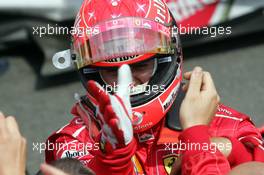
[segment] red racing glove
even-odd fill
[[[96,82],[92,80],[88,82],[88,92],[96,101],[98,105],[96,106],[97,110],[96,114],[101,126],[101,135],[100,140],[101,146],[101,150],[108,153],[118,148],[122,148],[128,145],[132,141],[133,137],[133,129],[132,124],[130,119],[132,115],[132,110],[130,100],[130,86],[132,82],[132,77],[130,68],[128,65],[124,65],[119,68],[118,73],[118,81],[117,90],[116,94],[112,95],[107,92]]]

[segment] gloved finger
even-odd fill
[[[198,67],[195,67],[192,74],[189,82],[189,86],[188,90],[186,94],[186,97],[191,97],[196,96],[200,94],[200,92],[202,85],[203,75],[202,68]]]
[[[125,65],[127,64],[123,65],[118,69],[118,84],[117,91],[116,95],[117,95],[123,100],[124,100],[125,105],[128,105],[127,108],[131,108],[130,101],[130,87],[132,83],[132,74],[129,65]]]
[[[87,86],[88,92],[91,96],[95,98],[95,100],[101,105],[99,106],[101,111],[104,111],[105,106],[108,104],[110,104],[110,100],[109,95],[103,88],[100,84],[92,80],[90,80],[89,82],[88,80]]]
[[[99,97],[102,95],[107,93],[101,85],[95,81],[93,80],[89,80],[91,81],[88,81],[87,85],[88,93],[92,95],[95,99],[99,101],[99,100],[98,96]]]
[[[124,135],[123,131],[119,128],[120,124],[120,121],[117,119],[111,119],[109,122],[109,126],[111,127],[113,132],[115,136],[118,141],[118,143],[124,144],[125,143],[124,139]]]
[[[113,133],[113,129],[112,129],[110,125],[109,127],[109,122],[108,124],[105,124],[102,129],[101,139],[101,143],[103,143],[103,145],[106,149],[107,143],[110,143],[111,145],[112,146],[108,147],[107,151],[111,150],[112,149],[116,149],[117,144],[119,143],[114,132]]]
[[[123,107],[122,102],[117,99],[116,100],[120,102],[118,103],[114,103],[120,107],[118,108],[114,108],[111,106],[107,106],[105,111],[105,115],[107,115],[109,120],[108,121],[109,127],[110,125],[112,129],[119,141],[121,141],[126,144],[130,143],[130,142],[133,137],[133,132],[131,120],[128,118],[131,116],[128,116],[128,111]],[[117,119],[115,120],[112,119]],[[116,122],[113,122],[114,121]]]
[[[120,143],[124,143],[124,135],[122,130],[121,129],[121,121],[119,121],[119,119],[114,111],[110,105],[106,107],[106,111],[105,114],[108,119],[107,122],[110,128],[112,129],[113,133],[118,141]]]

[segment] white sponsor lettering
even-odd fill
[[[163,111],[166,111],[169,107],[174,101],[174,100],[176,97],[178,92],[179,86],[180,85],[177,85],[170,94],[167,98],[162,104],[163,108]]]
[[[155,17],[155,21],[159,22],[163,24],[167,21],[165,21],[166,19],[166,7],[164,3],[160,0],[154,0],[154,5],[157,9],[157,16]]]

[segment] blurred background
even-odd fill
[[[73,69],[57,70],[53,67],[51,60],[54,53],[64,49],[70,48],[70,36],[66,34],[44,34],[40,36],[35,29],[50,26],[61,26],[70,28],[73,24],[75,16],[83,0],[47,0],[43,1],[25,0],[12,0],[8,2],[0,0],[0,110],[6,114],[15,116],[19,124],[21,131],[28,141],[28,161],[27,166],[31,175],[38,171],[40,163],[44,161],[44,153],[34,149],[34,145],[43,143],[50,134],[64,125],[72,118],[70,110],[75,101],[73,96],[75,92],[85,94],[84,90]],[[187,34],[181,34],[184,56],[184,71],[188,71],[198,65],[211,72],[222,102],[252,117],[254,123],[258,126],[264,125],[263,109],[264,99],[264,58],[263,54],[264,48],[264,0],[213,0],[209,1],[177,0],[168,0],[167,2],[180,27],[198,27],[204,30],[214,27],[231,27],[231,33],[218,33],[214,38],[211,33]]]

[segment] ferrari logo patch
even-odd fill
[[[173,167],[174,162],[177,160],[177,156],[175,155],[168,155],[170,156],[165,156],[167,157],[163,158],[163,164],[167,174],[169,175],[170,174]]]

